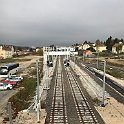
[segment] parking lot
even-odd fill
[[[16,87],[11,90],[8,90],[0,91],[0,124],[3,119],[2,116],[5,111],[6,106],[9,98],[18,92],[19,88],[19,87],[16,86]],[[20,66],[20,71],[21,69],[20,75],[26,75],[26,73],[28,73],[27,69],[31,64],[36,62],[37,59],[41,58],[41,56],[28,56],[23,58],[24,59],[31,59],[31,61],[18,62]],[[1,81],[2,79],[3,78],[0,79]]]

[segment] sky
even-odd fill
[[[0,0],[0,43],[4,43],[9,44],[27,46],[48,46],[52,44],[65,46],[74,44],[75,43],[82,43],[86,40],[89,41],[94,42],[98,39],[105,41],[110,35],[114,38],[124,38],[124,0]]]

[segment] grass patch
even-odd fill
[[[12,109],[14,112],[13,117],[17,117],[16,116],[18,113],[20,111],[28,108],[31,103],[32,100],[35,94],[37,83],[36,84],[36,80],[37,79],[32,77],[34,76],[36,77],[36,64],[34,63],[33,62],[29,68],[26,68],[30,70],[29,73],[20,84],[19,86],[20,88],[19,92],[12,96],[8,101],[11,102],[12,108]],[[42,74],[43,66],[43,61],[40,61],[39,66],[40,73]],[[46,107],[45,106],[45,104],[43,101],[42,103],[42,108]],[[42,78],[41,75],[40,78]]]
[[[13,95],[9,100],[10,103],[11,101],[12,107],[13,111],[14,109],[14,113],[16,116],[18,112],[24,109],[27,109],[30,104],[29,100],[30,101],[31,100],[35,93],[36,87],[36,80],[32,78],[26,78],[22,83],[20,86],[23,87],[24,87],[24,88],[20,90],[17,94]]]
[[[106,73],[112,75],[114,77],[119,78],[121,78],[119,79],[124,78],[124,72],[117,69],[112,68],[111,70],[108,68],[106,68]],[[103,71],[103,68],[99,68],[99,69]]]
[[[118,63],[120,62],[116,63],[112,62],[107,62],[107,64],[118,67],[120,67],[124,66],[124,64]],[[124,60],[122,61],[123,63],[124,61]]]
[[[107,70],[106,72],[114,77],[119,78],[124,78],[124,73],[121,71],[114,69],[112,70]]]
[[[97,97],[93,99],[93,102],[96,106],[100,104],[101,102]]]
[[[1,63],[6,63],[19,62],[30,61],[32,59],[23,59],[11,58],[6,58],[8,59],[4,59],[0,60]]]

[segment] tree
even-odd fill
[[[82,44],[88,44],[88,42],[86,41]]]
[[[98,52],[98,47],[101,43],[99,39],[98,40],[97,39],[95,43],[96,45],[96,52]]]
[[[97,52],[96,51],[93,47],[90,47],[85,50],[89,50],[93,52]]]
[[[37,52],[37,55],[43,56],[43,49],[39,49]]]
[[[96,46],[100,45],[101,43],[99,39],[97,40],[96,40],[95,44],[96,42]]]
[[[117,43],[119,43],[121,41],[117,38],[114,39],[114,44]]]
[[[119,41],[122,42],[124,45],[124,40],[122,39]]]
[[[114,44],[114,43],[111,36],[106,40],[106,47],[107,45],[106,49],[110,52],[112,51],[112,47]]]

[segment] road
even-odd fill
[[[15,90],[7,90],[5,91],[0,91],[0,114],[3,113],[4,109],[4,108],[7,104],[9,98],[16,93],[18,92]]]

